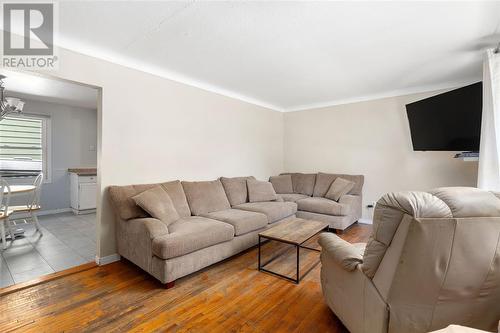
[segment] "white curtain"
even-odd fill
[[[480,151],[479,158],[478,181],[478,187],[487,190],[500,191],[500,53],[496,53],[492,50],[488,50],[483,69],[483,104]]]

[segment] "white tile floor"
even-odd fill
[[[16,239],[13,243],[7,241],[8,249],[1,250],[0,265],[0,288],[26,281],[51,273],[63,270],[95,260],[96,246],[96,214],[74,216],[71,212],[61,214],[40,216],[39,221],[43,230],[43,237],[37,232],[33,225],[21,225],[25,232],[25,237]]]

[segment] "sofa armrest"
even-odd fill
[[[159,220],[154,218],[137,218],[122,222],[124,223],[126,233],[131,234],[142,234],[151,240],[155,238],[169,233],[167,225]]]
[[[150,239],[153,239],[157,237],[165,235],[169,233],[167,225],[159,220],[155,218],[137,218],[139,219],[134,219],[129,221],[129,223],[131,222],[143,224],[143,230],[149,235]]]
[[[361,218],[362,214],[362,197],[358,195],[353,195],[349,194],[341,196],[338,202],[341,204],[347,205],[349,208],[349,214],[346,214],[353,216],[355,220],[354,221],[358,220]]]
[[[349,271],[353,271],[359,264],[363,263],[363,254],[361,249],[345,241],[336,235],[331,233],[322,233],[319,239],[319,243],[322,247],[322,251],[326,253],[326,257],[331,259],[337,264],[345,270]]]
[[[126,221],[121,220],[120,223],[118,237],[118,248],[120,254],[146,271],[150,272],[151,263],[153,255],[152,250],[152,243],[154,238],[168,234],[168,226],[156,218],[137,218]]]

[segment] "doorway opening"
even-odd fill
[[[11,113],[0,120],[0,187],[3,187],[2,208],[10,216],[0,220],[4,227],[5,239],[0,245],[0,288],[36,279],[48,274],[59,272],[94,261],[98,246],[97,242],[98,224],[96,215],[98,192],[98,134],[100,95],[99,88],[46,76],[2,70],[0,74],[4,75],[5,95],[21,99],[25,103],[21,113]]]

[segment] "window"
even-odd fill
[[[0,121],[0,175],[5,177],[26,176],[33,176],[43,170],[46,182],[50,179],[49,160],[49,146],[48,141],[50,137],[50,119],[37,116],[24,116],[22,117],[6,117]]]

